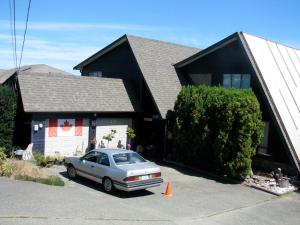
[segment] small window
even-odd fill
[[[258,146],[257,153],[262,155],[266,155],[268,152],[269,135],[269,131],[270,123],[268,121],[264,121],[264,131],[261,141],[260,145]]]
[[[124,165],[128,164],[141,163],[146,162],[139,154],[135,153],[121,153],[113,155],[113,158],[116,164],[119,165]]]
[[[241,85],[241,74],[232,74],[231,80],[232,82],[231,86],[235,88],[239,89]]]
[[[107,154],[103,153],[101,153],[101,157],[100,155],[98,163],[102,165],[109,166],[110,166],[110,164],[109,159]]]
[[[94,152],[91,152],[84,156],[84,159],[87,161],[93,162],[97,162],[100,154],[99,152],[92,151]]]
[[[245,88],[250,88],[251,77],[250,74],[223,74],[223,87],[228,88],[238,88],[238,89],[242,88],[247,89]]]
[[[102,71],[90,71],[92,72],[88,72],[89,77],[90,76],[97,77],[102,77]]]
[[[244,74],[242,77],[241,88],[249,88],[250,86],[250,82],[251,78],[250,74]]]
[[[231,86],[231,75],[229,74],[224,74],[223,77],[223,86],[226,88],[230,88]]]
[[[212,82],[212,74],[208,73],[204,73],[202,74],[190,74],[189,76],[193,83],[197,85],[201,85],[201,84],[210,86]]]

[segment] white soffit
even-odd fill
[[[283,45],[279,44],[254,36],[243,33],[244,36],[260,72],[264,83],[271,99],[273,102],[275,110],[277,110],[277,115],[282,122],[286,134],[290,140],[290,144],[294,151],[293,155],[299,166],[300,164],[300,89],[300,51]]]

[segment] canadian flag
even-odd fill
[[[49,124],[48,135],[49,137],[66,136],[82,136],[82,128],[83,122],[82,118],[78,119],[49,119]]]

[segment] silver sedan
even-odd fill
[[[95,149],[80,157],[67,157],[65,160],[68,175],[72,180],[78,175],[92,180],[101,183],[106,192],[111,192],[117,189],[127,191],[132,191],[144,189],[160,185],[163,181],[160,168],[153,163],[147,161],[134,151],[118,149]]]

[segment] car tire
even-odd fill
[[[104,178],[102,185],[105,192],[108,193],[112,193],[115,189],[113,183],[111,179],[106,177],[107,178]]]
[[[76,170],[73,165],[68,165],[67,170],[68,177],[71,179],[75,179],[77,176],[77,174]]]

